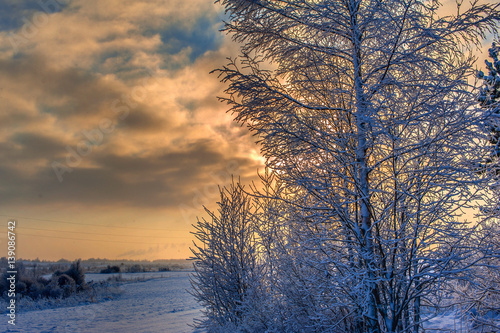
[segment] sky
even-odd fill
[[[16,254],[17,258],[54,260],[83,258],[136,259],[188,258],[193,237],[190,233],[197,216],[204,216],[203,205],[213,210],[218,197],[218,185],[228,185],[233,174],[247,184],[255,178],[264,165],[255,141],[246,128],[233,122],[225,104],[218,101],[216,96],[223,96],[223,86],[211,71],[228,63],[226,58],[237,55],[239,47],[220,31],[224,17],[223,9],[209,0],[1,0],[0,5],[0,189],[0,238],[0,248],[6,248],[7,221],[16,219]]]
[[[137,259],[188,258],[193,237],[190,232],[197,216],[204,216],[203,204],[214,210],[218,195],[217,185],[229,184],[232,175],[248,182],[254,178],[262,163],[255,140],[245,128],[233,122],[226,105],[216,99],[223,94],[223,86],[211,71],[227,63],[226,57],[237,55],[237,47],[221,32],[223,13],[221,7],[205,0],[164,0],[148,1],[126,0],[46,0],[38,1],[2,0],[0,5],[0,219],[4,228],[0,233],[5,236],[9,218],[17,221],[17,257],[30,259],[123,258]]]

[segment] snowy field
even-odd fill
[[[195,318],[199,318],[201,308],[187,291],[190,287],[189,278],[190,272],[183,271],[167,272],[130,273],[114,274],[86,274],[87,281],[100,281],[112,277],[121,275],[121,279],[132,281],[121,284],[120,288],[123,292],[119,297],[105,302],[41,310],[25,311],[18,309],[16,326],[8,325],[7,321],[8,317],[4,314],[0,324],[0,332],[62,332],[66,333],[93,332],[105,333],[110,332],[119,332],[123,333],[134,332],[170,332],[174,333],[199,332],[190,326]],[[444,332],[456,333],[477,332],[492,332],[488,330],[474,330],[467,320],[463,320],[457,312],[450,312],[434,318],[424,324],[425,332],[431,333]]]
[[[462,316],[460,311],[454,310],[456,311],[449,311],[439,315],[431,319],[424,324],[425,333],[440,333],[444,332],[451,333],[498,333],[500,330],[489,325],[477,325],[469,318]],[[496,314],[490,314],[492,315],[485,319],[495,319],[495,327],[500,326],[500,317]]]
[[[123,293],[120,297],[106,302],[69,307],[22,312],[21,308],[15,321],[17,326],[8,325],[6,314],[0,324],[0,332],[100,332],[120,332],[124,333],[131,332],[196,332],[189,325],[193,323],[193,319],[200,316],[200,307],[186,290],[190,287],[188,272],[161,272],[155,277],[148,273],[122,274],[125,279],[148,278],[148,280],[132,282],[121,285]],[[99,274],[89,274],[88,279],[94,281],[107,275]]]
[[[119,278],[122,280],[128,280],[132,281],[143,280],[148,280],[154,278],[166,278],[186,273],[181,271],[175,271],[171,272],[150,272],[128,273],[112,273],[108,274],[94,273],[85,273],[85,279],[87,283],[92,282],[98,282],[103,281],[114,278]],[[48,274],[41,276],[47,279],[51,278],[52,274]]]

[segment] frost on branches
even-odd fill
[[[478,77],[483,80],[483,85],[480,90],[478,100],[483,108],[489,112],[489,128],[491,135],[489,141],[492,147],[491,156],[490,155],[486,163],[490,164],[498,161],[500,154],[500,118],[500,66],[500,61],[498,58],[499,48],[494,42],[492,46],[489,50],[489,55],[492,61],[485,60],[488,72],[486,76],[483,71],[479,71]],[[496,168],[496,172],[500,172],[500,168]]]
[[[258,254],[245,257],[246,264],[258,268],[259,283],[253,282],[242,298],[235,293],[239,308],[237,330],[254,332],[419,332],[432,313],[452,304],[456,281],[474,277],[474,266],[484,258],[478,246],[469,246],[477,229],[462,218],[462,209],[468,207],[487,182],[486,175],[476,171],[489,152],[485,145],[484,114],[469,83],[475,59],[467,52],[479,45],[485,34],[496,30],[500,14],[497,5],[473,3],[446,17],[439,17],[440,4],[434,1],[324,0],[220,0],[229,18],[225,29],[241,46],[242,56],[216,72],[228,86],[226,100],[237,122],[245,124],[258,139],[269,171],[263,178],[263,186],[253,190],[257,209],[251,214],[256,222],[254,239],[247,244]],[[225,267],[204,265],[206,276],[215,277],[230,271]],[[215,233],[207,250],[219,246]],[[214,230],[199,231],[200,239]],[[220,228],[233,228],[230,219]]]
[[[252,207],[252,201],[239,184],[233,184],[228,188],[220,189],[220,199],[218,212],[212,212],[205,208],[211,219],[207,221],[204,219],[198,220],[193,233],[198,241],[193,247],[195,273],[191,281],[195,298],[205,307],[204,314],[206,319],[198,322],[198,326],[206,329],[210,332],[220,332],[224,330],[228,332],[234,332],[242,323],[244,307],[247,302],[247,295],[251,294],[251,286],[256,286],[257,274],[257,258],[254,223],[251,211]]]
[[[500,168],[499,164],[500,150],[499,144],[500,134],[500,63],[498,56],[500,49],[495,42],[488,51],[492,62],[485,60],[488,75],[479,70],[478,77],[483,80],[480,90],[478,100],[485,113],[486,123],[489,134],[489,149],[486,161],[483,165],[482,172],[485,173],[489,182],[484,195],[480,212],[481,219],[477,226],[477,230],[470,242],[470,246],[477,247],[478,253],[470,259],[478,261],[474,268],[474,277],[465,283],[457,284],[457,294],[466,309],[471,309],[474,319],[475,326],[487,331],[500,331],[500,321],[497,317],[500,312],[500,243],[499,239],[500,229],[500,209],[499,205],[500,191],[499,180]]]

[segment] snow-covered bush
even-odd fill
[[[41,278],[43,279],[38,278],[29,288],[29,292],[27,294],[30,298],[35,300],[40,298],[44,296],[43,295],[45,289],[49,282],[48,280]]]
[[[500,330],[500,242],[498,237],[500,230],[500,225],[495,221],[488,219],[479,224],[476,231],[468,241],[469,246],[475,249],[475,254],[464,260],[471,266],[468,273],[463,279],[452,281],[447,283],[447,288],[448,292],[443,302],[444,305],[454,309],[461,317],[462,321],[467,321],[469,325],[475,329],[475,332],[496,332]]]
[[[130,266],[128,270],[131,273],[136,273],[143,272],[145,271],[142,265],[138,264],[133,264],[135,265]]]
[[[47,297],[53,298],[55,299],[62,298],[64,293],[63,289],[58,285],[56,284],[52,284],[54,285],[49,285],[51,286],[47,288],[46,291],[45,295],[47,295]]]
[[[22,263],[18,263],[16,278],[16,292],[19,297],[28,297],[34,300],[45,298],[52,298],[69,297],[87,289],[85,281],[85,276],[79,260],[73,263],[68,270],[63,272],[59,271],[54,272],[50,280],[48,280],[38,275],[33,271],[29,271],[25,269]],[[2,276],[0,283],[0,293],[6,299],[9,287],[7,278],[12,274],[6,272]]]
[[[63,297],[68,297],[75,293],[76,293],[76,286],[77,286],[75,281],[73,278],[66,274],[61,274],[63,275],[58,276],[56,282],[57,280],[57,286],[59,286],[63,291]]]
[[[256,244],[256,233],[252,211],[252,200],[239,184],[233,184],[228,188],[220,189],[220,199],[217,212],[206,211],[210,217],[208,221],[204,219],[199,219],[193,233],[198,240],[192,249],[195,271],[191,280],[194,297],[205,307],[203,311],[204,319],[198,322],[198,326],[206,329],[210,332],[219,332],[223,331],[236,332],[236,328],[241,326],[245,318],[245,305],[249,300],[248,298],[255,289],[255,285],[258,280],[258,262]]]
[[[102,274],[120,273],[120,267],[115,265],[113,266],[108,265],[106,269],[103,269],[99,272]]]
[[[83,268],[81,264],[81,260],[79,258],[77,261],[73,262],[68,270],[63,273],[65,274],[72,278],[76,284],[79,288],[83,287],[85,284],[85,274]]]

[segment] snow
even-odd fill
[[[426,332],[441,332],[443,331],[448,332],[465,333],[470,332],[469,322],[463,318],[461,316],[457,311],[450,311],[434,317],[424,324]]]
[[[489,332],[498,332],[490,326],[475,325],[469,316],[463,316],[459,310],[451,310],[444,313],[438,315],[434,317],[428,321],[424,323],[425,332],[432,333],[444,332],[463,333],[482,332],[480,333]],[[500,325],[500,319],[495,316],[491,317],[487,317],[486,319],[495,319],[495,325]]]
[[[192,327],[193,319],[201,317],[201,308],[187,291],[190,287],[189,276],[191,272],[183,271],[174,272],[126,273],[121,274],[122,279],[132,281],[121,285],[123,294],[117,298],[106,302],[32,311],[25,311],[18,309],[15,327],[7,323],[8,317],[3,313],[0,323],[0,332],[61,332],[65,333],[92,332],[171,332],[175,333],[194,332],[202,332]],[[476,332],[468,321],[463,319],[457,311],[449,311],[433,318],[424,324],[426,332],[454,332],[459,333]],[[87,274],[85,279],[96,281],[106,279],[116,274]]]
[[[119,298],[104,302],[69,307],[22,312],[21,308],[17,314],[15,326],[8,325],[6,315],[0,323],[0,331],[5,332],[124,332],[199,332],[190,327],[194,318],[199,318],[201,314],[200,307],[187,291],[190,287],[188,272],[161,272],[162,276],[143,281],[130,282],[122,285],[123,294]],[[142,274],[122,274],[126,278],[131,276],[135,277]]]
[[[173,275],[181,274],[187,272],[182,272],[176,271],[178,272],[153,272],[131,273],[112,273],[108,274],[92,273],[86,273],[85,278],[86,282],[97,282],[106,280],[110,278],[120,278],[124,280],[147,280],[153,278],[165,278],[170,277]]]
[[[171,276],[175,273],[179,273],[183,271],[177,271],[173,272],[169,271],[162,272],[150,272],[128,273],[112,273],[108,274],[94,273],[86,273],[85,278],[86,282],[98,282],[107,280],[113,278],[119,278],[123,280],[142,280],[154,278],[165,278]],[[52,274],[46,274],[41,276],[46,279],[50,279],[52,276]]]

